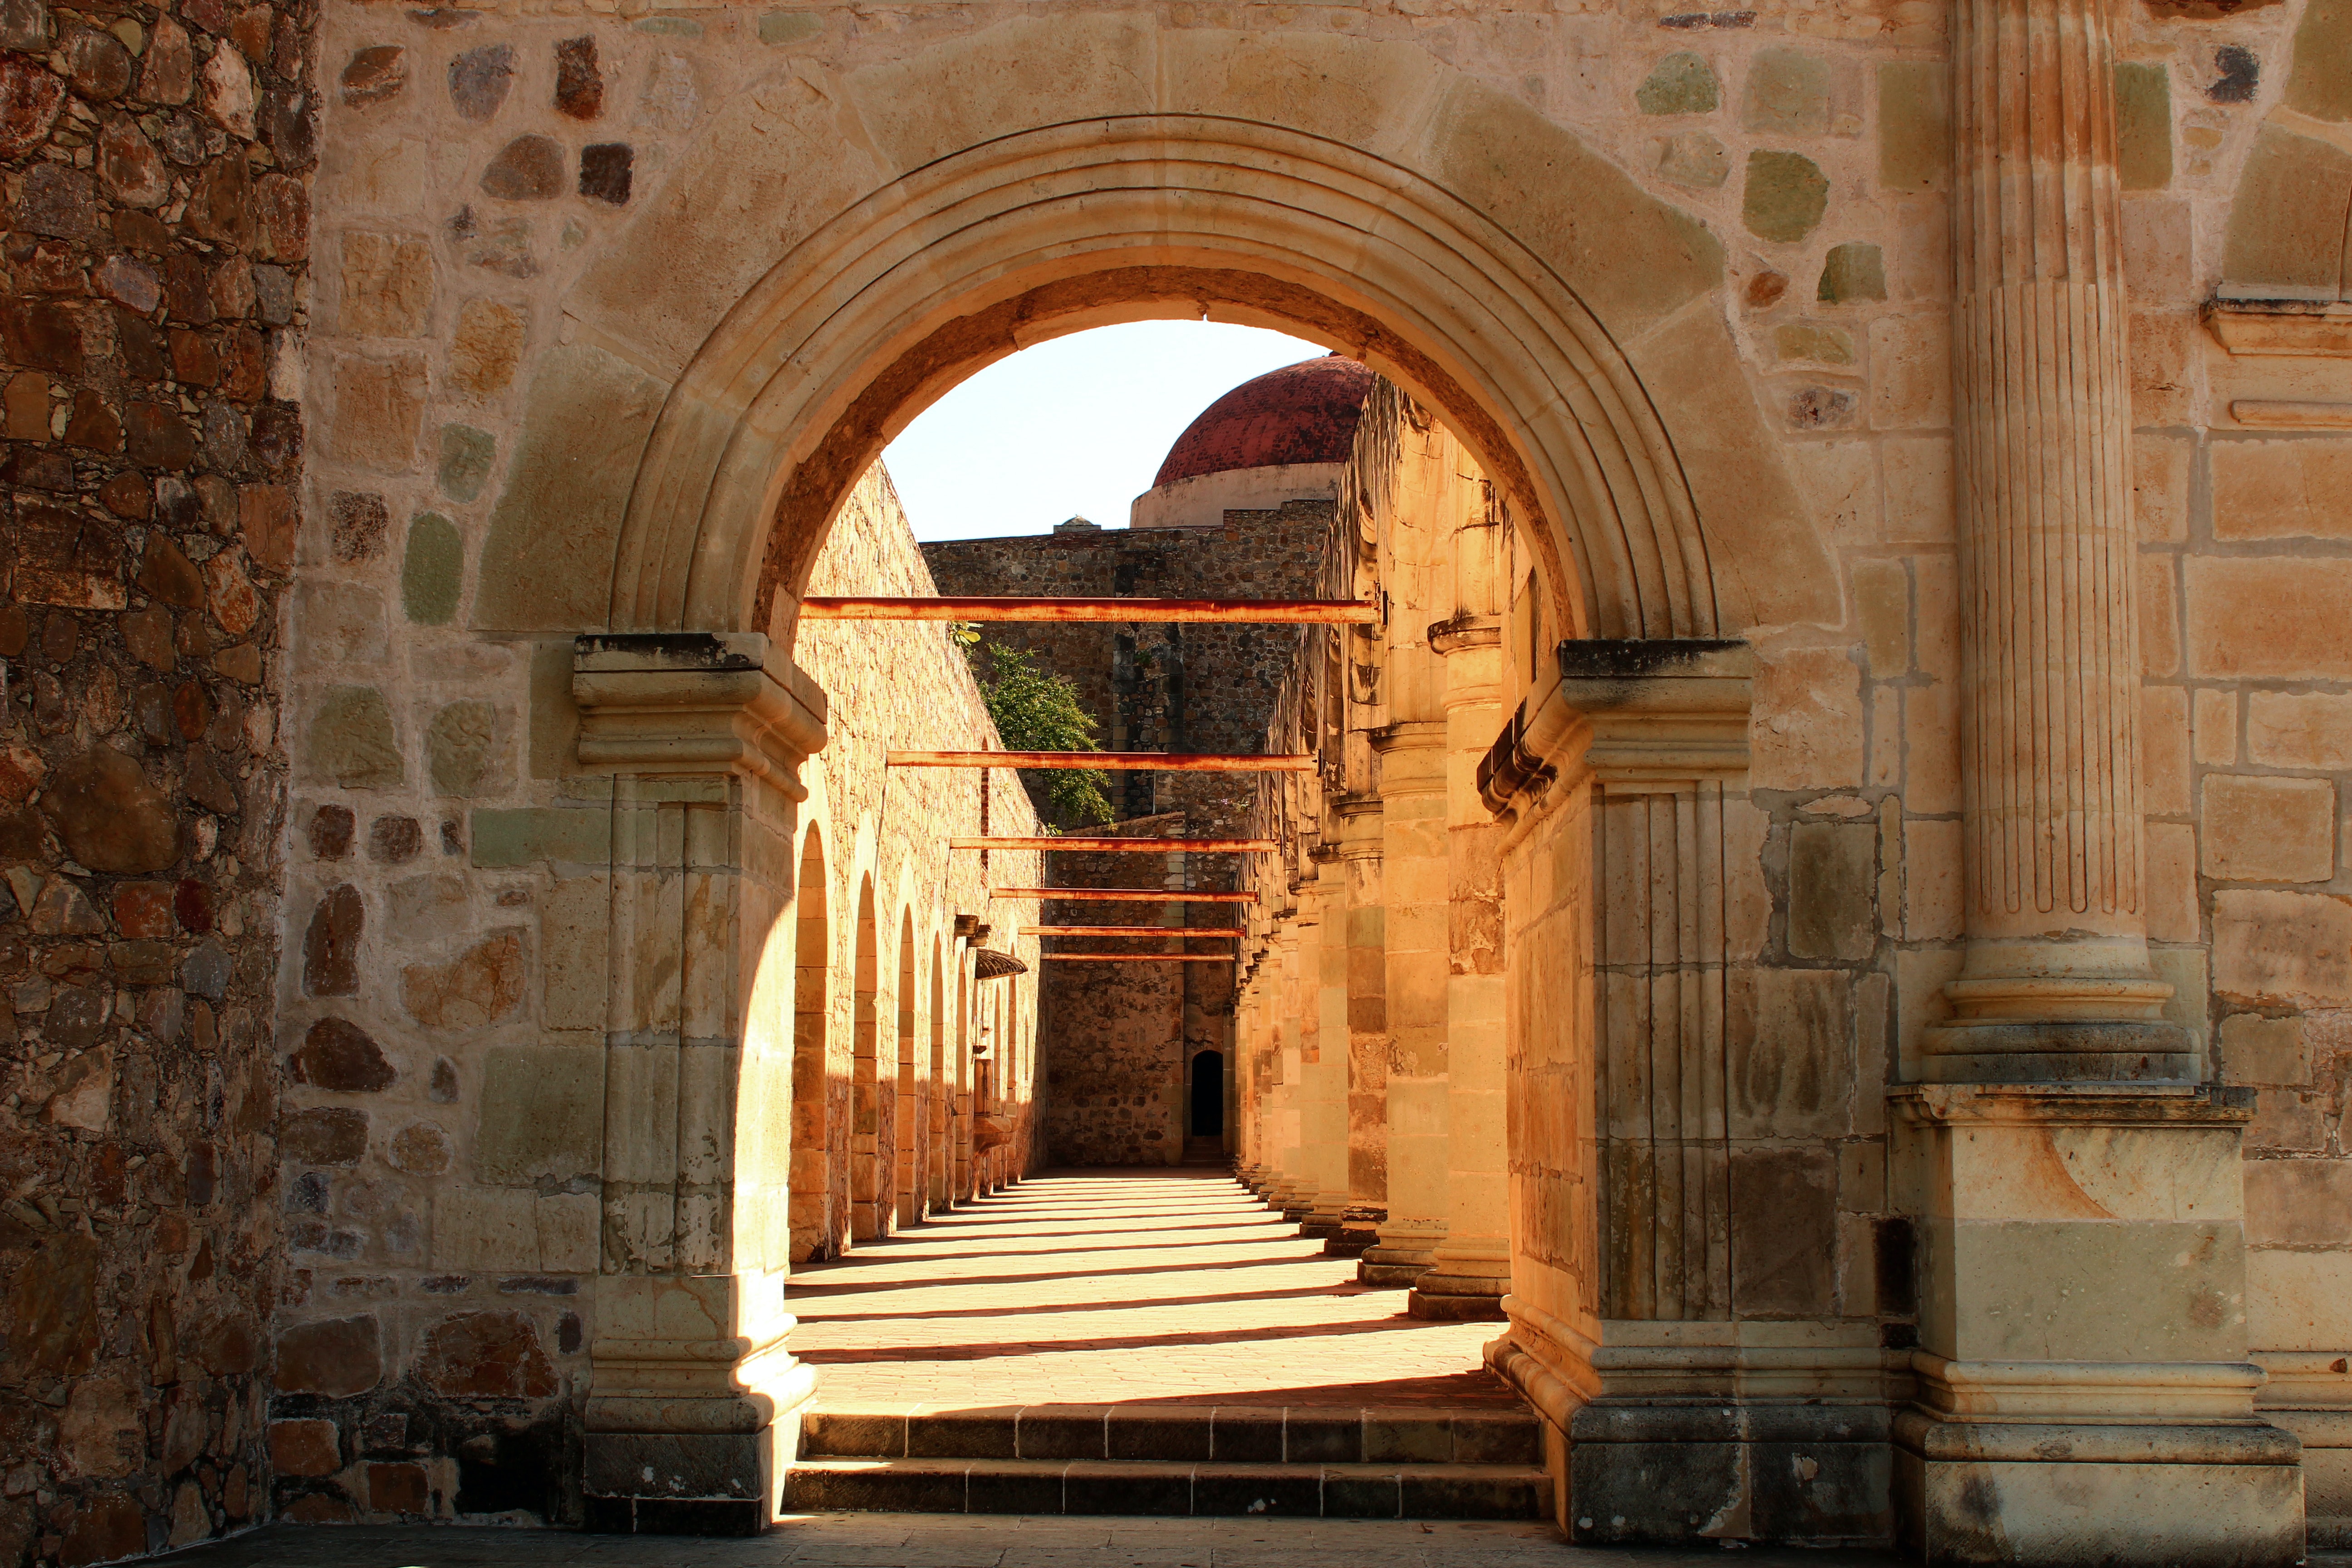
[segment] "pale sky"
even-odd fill
[[[1075,514],[1108,528],[1124,528],[1132,499],[1149,488],[1171,445],[1206,406],[1235,385],[1271,370],[1328,352],[1317,345],[1271,331],[1198,321],[1153,321],[1101,328],[1047,342],[1000,361],[954,388],[917,418],[884,452],[886,463],[919,539],[934,540],[1043,533]]]

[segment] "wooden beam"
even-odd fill
[[[1066,837],[952,838],[950,843],[950,849],[1066,850],[1082,852],[1156,852],[1243,853],[1275,850],[1276,843],[1271,839],[1120,838],[1069,836]]]
[[[990,889],[991,897],[1017,899],[1069,900],[1084,901],[1202,902],[1210,903],[1258,903],[1259,896],[1254,892],[1200,892],[1150,889],[994,887]]]
[[[1380,616],[1375,605],[1350,601],[1011,596],[864,596],[810,595],[800,602],[803,620],[940,621],[1055,623],[1059,622],[1295,624],[1375,624]]]
[[[1051,925],[1020,927],[1020,934],[1025,936],[1144,937],[1169,936],[1215,938],[1240,938],[1247,933],[1240,928],[1196,928],[1176,927]]]
[[[1113,771],[1148,770],[1200,773],[1314,772],[1318,762],[1313,754],[1265,754],[1083,752],[934,751],[889,751],[886,761],[892,767],[1082,769]]]
[[[1236,954],[1194,954],[1191,953],[1119,954],[1102,952],[1084,952],[1067,953],[1056,952],[1041,954],[1042,961],[1048,962],[1141,963],[1229,963],[1234,961]]]

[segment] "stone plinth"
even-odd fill
[[[1894,1092],[1891,1104],[1912,1135],[1898,1177],[1919,1214],[1920,1346],[1909,1357],[1915,1393],[1894,1422],[1894,1481],[1900,1531],[1911,1549],[1930,1563],[2139,1562],[2286,1564],[2301,1560],[2304,1489],[2296,1438],[2256,1415],[2253,1398],[2264,1374],[2248,1357],[2239,1141],[2254,1107],[2252,1090],[2168,1085],[1916,1086]]]

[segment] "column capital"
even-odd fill
[[[827,742],[827,700],[822,689],[772,640],[757,633],[583,634],[574,641],[572,691],[580,711],[579,758],[592,769],[654,776],[737,775],[761,778],[794,801],[806,795],[797,778],[800,764]]]
[[[1755,662],[1753,651],[1744,641],[1713,639],[1573,639],[1558,646],[1558,680],[1512,715],[1480,765],[1477,784],[1487,808],[1499,816],[1524,795],[1541,793],[1560,774],[1591,775],[1605,785],[1732,778],[1747,773]]]

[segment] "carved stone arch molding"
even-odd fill
[[[1096,18],[1008,22],[908,59],[830,77],[810,66],[746,93],[721,112],[686,166],[572,293],[563,344],[541,358],[512,479],[492,521],[476,618],[486,629],[788,631],[791,607],[844,493],[899,427],[964,375],[1029,343],[1114,321],[1183,314],[1285,327],[1360,355],[1446,416],[1509,490],[1583,637],[1706,637],[1840,614],[1832,569],[1749,392],[1719,300],[1724,249],[1698,221],[1651,197],[1565,130],[1410,47],[1335,37],[1275,39]],[[604,458],[583,464],[569,445],[592,432]]]

